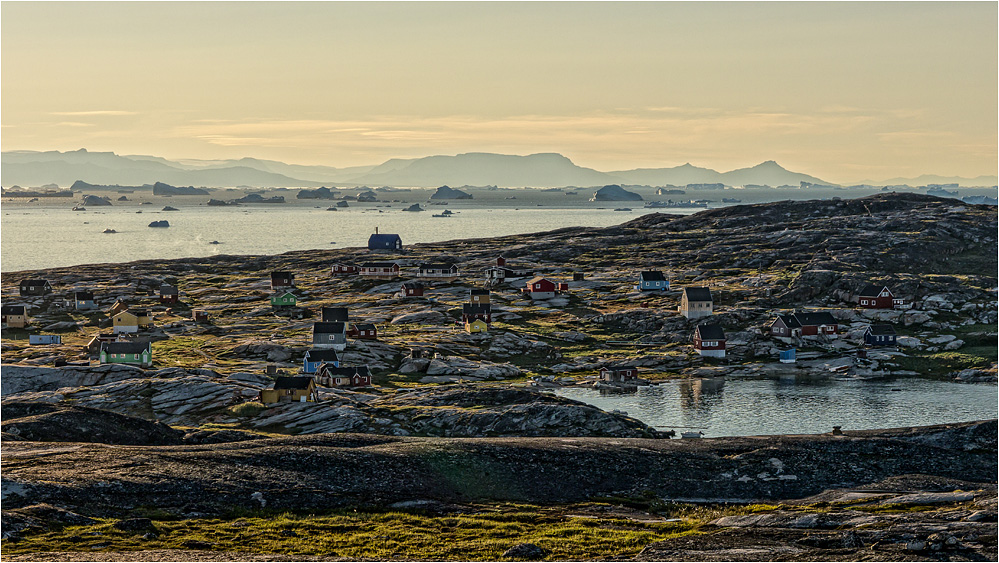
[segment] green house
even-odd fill
[[[150,367],[152,363],[151,345],[149,341],[143,342],[102,342],[101,345],[99,359],[101,364],[110,364],[119,363],[135,365],[143,367]]]
[[[297,302],[297,297],[291,292],[279,292],[272,295],[270,299],[271,305],[274,307],[289,307],[296,306]]]

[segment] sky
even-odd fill
[[[471,152],[515,154],[559,152],[581,166],[607,171],[692,164],[724,171],[774,160],[787,168],[839,183],[934,174],[970,177],[997,173],[999,4],[994,2],[780,3],[360,2],[70,3],[5,1],[0,6],[0,149],[5,150],[89,150],[184,159],[258,158],[341,167],[378,164],[388,159]]]

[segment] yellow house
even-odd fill
[[[151,324],[151,317],[147,310],[134,309],[136,310],[128,310],[117,313],[112,318],[114,333],[132,333],[137,332],[140,327],[144,327]]]
[[[488,324],[481,319],[477,318],[475,320],[469,321],[465,323],[465,328],[466,332],[471,333],[488,332]]]
[[[23,305],[2,305],[2,322],[6,327],[15,328],[22,328],[26,326],[28,321],[26,311],[26,307]]]
[[[260,402],[264,404],[270,404],[290,402],[316,402],[318,398],[316,386],[313,377],[278,377],[275,381],[273,388],[260,390]]]

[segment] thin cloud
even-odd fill
[[[118,110],[93,110],[91,111],[57,112],[51,112],[50,115],[63,116],[121,116],[138,115],[138,112]]]

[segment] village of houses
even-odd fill
[[[611,390],[624,390],[669,376],[790,375],[873,377],[917,374],[910,370],[887,370],[893,356],[905,356],[905,346],[954,351],[964,344],[959,338],[943,335],[923,340],[899,335],[897,326],[933,322],[927,313],[912,310],[912,303],[884,283],[863,284],[840,306],[771,311],[764,322],[732,326],[747,315],[727,315],[718,295],[731,292],[730,288],[694,281],[678,285],[679,274],[655,269],[634,272],[557,270],[549,274],[541,264],[515,263],[499,255],[483,269],[452,262],[425,263],[408,258],[399,234],[372,234],[368,245],[369,261],[332,263],[320,271],[265,271],[245,290],[267,289],[240,296],[236,282],[227,283],[228,295],[220,298],[184,279],[154,287],[155,278],[133,287],[132,295],[105,295],[89,287],[59,287],[44,279],[19,279],[16,298],[4,295],[3,315],[5,363],[16,353],[20,364],[66,366],[124,364],[147,368],[175,366],[258,370],[271,383],[252,398],[263,405],[320,401],[320,389],[372,389],[413,385],[505,380],[537,387],[584,384]],[[268,338],[241,339],[240,326],[225,318],[235,310],[237,316],[261,316],[292,330],[271,332]],[[603,323],[602,330],[583,332],[544,326],[545,318],[577,310],[595,312],[588,324]],[[629,312],[603,313],[589,306],[611,284],[616,284],[632,307]],[[53,312],[66,317],[89,316],[90,322],[58,321],[41,326],[37,319],[51,319]],[[200,334],[199,347],[171,346],[189,334]],[[232,360],[228,365],[210,354],[224,348]],[[85,343],[73,349],[63,336]],[[328,295],[323,290],[332,283],[337,288]],[[526,327],[517,321],[540,319]]]

